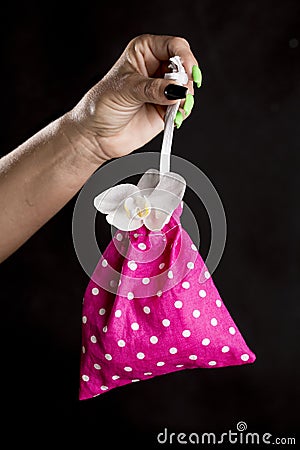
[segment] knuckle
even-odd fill
[[[157,96],[158,95],[156,95],[159,88],[158,83],[156,80],[149,80],[144,86],[144,92],[145,98],[146,98],[150,100],[155,100]]]
[[[146,34],[139,35],[138,38],[141,42],[144,42],[149,39],[151,35],[148,33],[144,33]]]
[[[130,42],[129,42],[127,46],[127,50],[130,52],[135,51],[136,47],[136,42],[137,38],[132,39]]]
[[[137,52],[145,43],[150,38],[150,34],[142,34],[137,36],[130,41],[128,45],[128,48],[134,52]]]
[[[189,43],[185,38],[181,37],[174,37],[174,43],[179,45],[182,46],[182,45],[187,47],[190,48],[190,44]]]

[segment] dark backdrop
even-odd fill
[[[83,2],[67,9],[54,2],[22,3],[9,2],[2,8],[1,29],[2,59],[2,94],[1,151],[4,155],[48,123],[71,108],[91,86],[107,72],[132,37],[144,33],[181,35],[188,39],[203,71],[203,86],[196,94],[196,104],[192,116],[176,134],[174,153],[191,161],[208,175],[222,198],[228,222],[228,234],[225,252],[214,277],[215,283],[247,342],[258,356],[254,365],[221,369],[184,371],[122,388],[82,403],[77,400],[81,330],[81,302],[88,278],[77,261],[72,242],[71,225],[75,198],[19,250],[1,265],[2,346],[2,382],[1,409],[5,414],[4,429],[9,431],[10,440],[44,447],[51,437],[58,446],[65,438],[69,444],[84,439],[96,448],[109,448],[113,443],[140,444],[140,448],[154,448],[156,433],[166,427],[175,432],[225,432],[241,420],[247,422],[249,431],[268,432],[289,437],[296,430],[299,369],[299,156],[300,4],[298,0],[260,1],[226,1],[208,0],[178,3],[153,0],[149,2],[129,2],[119,6],[111,2]],[[201,250],[204,257],[208,247],[209,228],[203,207],[190,195],[190,204],[203,230]],[[159,150],[161,135],[139,151]],[[108,228],[104,221],[100,244],[105,246],[110,239]]]

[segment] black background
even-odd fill
[[[18,4],[11,2],[2,7],[1,30],[2,56],[2,92],[1,153],[6,154],[48,123],[74,106],[84,93],[108,71],[130,39],[141,33],[181,35],[188,39],[203,71],[203,87],[197,92],[193,114],[176,134],[173,152],[192,162],[207,174],[220,194],[227,215],[228,231],[226,250],[213,279],[225,303],[249,345],[257,355],[257,361],[252,365],[222,369],[184,371],[121,388],[85,402],[78,401],[80,343],[81,337],[81,301],[88,279],[77,260],[73,246],[71,228],[74,199],[21,248],[1,266],[2,343],[1,347],[2,377],[1,410],[5,413],[3,437],[7,432],[11,443],[36,444],[42,449],[52,438],[54,443],[87,441],[95,448],[108,448],[115,443],[154,449],[156,433],[168,427],[171,432],[226,432],[241,420],[247,422],[249,431],[270,432],[277,436],[292,436],[298,424],[297,403],[299,372],[299,189],[299,151],[300,31],[300,1],[216,1],[152,2],[125,2],[120,6],[111,2],[85,2],[66,8],[55,2]],[[209,230],[203,207],[191,195],[189,204],[201,225],[203,257],[208,248]],[[103,220],[101,247],[109,242],[109,228]],[[139,151],[159,150],[160,136]]]

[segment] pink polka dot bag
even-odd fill
[[[188,233],[182,228],[180,220],[186,183],[180,175],[169,171],[174,118],[180,103],[167,108],[161,157],[160,170],[150,169],[141,178],[137,186],[129,184],[120,184],[101,193],[94,200],[95,207],[106,216],[107,221],[118,229],[104,252],[87,287],[84,297],[82,323],[82,348],[80,374],[80,400],[87,399],[124,385],[181,370],[197,368],[218,368],[255,362],[255,355],[249,348],[226,308],[217,290],[210,273]],[[168,77],[186,85],[186,74],[179,58],[174,56],[171,60],[172,73]]]

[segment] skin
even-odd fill
[[[132,40],[128,45],[119,59],[111,69],[81,100],[73,109],[50,124],[6,156],[0,160],[0,262],[4,260],[16,250],[73,197],[93,173],[107,160],[124,156],[141,147],[163,130],[163,119],[167,106],[177,102],[167,100],[163,92],[170,81],[162,78],[167,69],[169,57],[176,55],[180,56],[189,78],[188,92],[193,94],[192,66],[198,65],[187,41],[181,38],[170,36],[142,35]],[[184,118],[188,116],[183,109],[184,99],[179,106]]]

